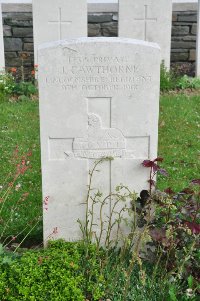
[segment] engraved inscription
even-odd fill
[[[95,114],[90,114],[88,117],[88,129],[86,137],[82,138],[78,138],[74,139],[73,146],[74,157],[89,158],[93,158],[97,159],[99,158],[112,156],[113,157],[123,157],[125,154],[126,145],[125,138],[119,129],[111,128],[102,128],[102,124],[101,120],[99,116]]]
[[[79,90],[84,92],[91,91],[117,91],[122,90],[133,91],[141,89],[147,85],[151,85],[152,78],[150,74],[144,74],[143,68],[137,61],[137,52],[136,55],[135,64],[127,57],[110,57],[82,56],[71,55],[67,56],[64,65],[59,67],[55,66],[54,65],[52,70],[48,70],[48,76],[46,76],[45,85],[59,87],[64,90],[69,91],[67,90],[74,91]]]
[[[150,138],[149,136],[143,137],[125,137],[119,129],[113,128],[103,128],[101,118],[96,114],[88,114],[88,129],[86,134],[84,137],[76,138],[50,138],[50,152],[50,160],[63,160],[68,158],[91,159],[98,159],[106,157],[121,158],[128,159],[149,158],[149,152]]]

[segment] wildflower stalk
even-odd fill
[[[92,189],[91,186],[92,188],[92,181],[93,175],[95,171],[97,166],[99,165],[97,164],[100,164],[102,160],[101,161],[97,161],[94,165],[93,169],[90,171],[89,172],[89,182],[87,194],[86,201],[86,205],[85,222],[85,234],[86,242],[89,243],[90,241],[88,228],[89,220],[89,205],[90,197],[90,193]]]
[[[22,240],[13,252],[14,253],[19,249],[22,244],[34,229],[38,224],[39,222],[39,218],[37,222],[30,230]]]
[[[138,238],[136,242],[136,246],[134,247],[134,251],[133,251],[131,260],[130,261],[129,267],[127,273],[127,278],[124,290],[123,299],[123,301],[126,301],[128,291],[129,285],[130,287],[130,282],[131,274],[133,270],[133,267],[136,261],[136,257],[137,259],[139,257],[140,245],[143,240],[143,238],[148,231],[149,227],[150,217],[151,217],[150,210],[150,206],[148,206],[148,211],[147,222],[145,226],[144,227],[143,231],[140,233]]]
[[[35,226],[29,231],[30,226],[28,222],[21,231],[13,236],[9,235],[5,237],[7,232],[10,232],[9,227],[14,219],[16,213],[18,213],[19,209],[22,208],[23,204],[27,197],[29,193],[23,193],[19,199],[15,202],[12,202],[12,193],[15,193],[15,190],[18,190],[17,185],[15,188],[16,181],[31,167],[28,164],[28,157],[31,156],[31,152],[29,152],[25,155],[19,158],[18,153],[18,147],[16,147],[12,160],[12,163],[16,164],[16,160],[18,161],[13,176],[9,173],[7,176],[7,180],[10,179],[10,181],[6,188],[5,184],[5,191],[3,191],[1,200],[0,209],[0,216],[5,215],[6,218],[2,218],[3,226],[1,225],[0,241],[4,240],[3,241],[2,245],[5,247],[9,245],[13,241],[17,239],[22,233],[27,233],[21,242],[20,241],[19,247],[24,241],[35,227]],[[8,203],[11,201],[11,204]],[[39,221],[38,219],[37,225]]]
[[[193,251],[196,244],[196,240],[194,238],[194,241],[193,241],[188,249],[187,255],[186,253],[184,257],[184,258],[180,266],[178,267],[177,274],[178,277],[182,274],[183,270],[184,267],[186,263],[189,259]]]

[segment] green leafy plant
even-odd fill
[[[199,189],[200,179],[194,179],[189,187],[177,196],[169,187],[164,193],[153,189],[155,172],[159,172],[166,176],[165,171],[157,164],[162,162],[161,157],[154,160],[145,160],[142,165],[150,170],[149,184],[152,185],[149,191],[142,191],[139,197],[127,187],[121,184],[112,192],[106,195],[93,186],[93,179],[103,163],[113,158],[103,158],[95,163],[89,174],[88,194],[85,203],[86,207],[85,220],[79,222],[82,233],[83,239],[76,243],[72,243],[61,241],[50,241],[48,247],[44,250],[29,251],[17,257],[8,258],[6,249],[0,248],[0,256],[5,261],[0,266],[0,296],[2,300],[52,300],[103,301],[107,300],[118,301],[144,300],[149,301],[157,300],[161,301],[170,300],[198,300],[200,289],[198,284],[199,254]],[[109,206],[110,214],[104,213]]]
[[[1,72],[0,75],[0,101],[6,100],[8,96],[12,93],[15,85],[15,80],[14,76],[10,73]]]
[[[27,100],[34,95],[37,95],[38,92],[35,83],[30,81],[31,82],[19,81],[18,83],[16,74],[17,70],[16,68],[11,68],[9,72],[1,72],[0,75],[0,97],[1,101],[4,100],[14,99],[17,100]]]
[[[140,253],[142,246],[149,239],[148,230],[151,218],[151,209],[149,206],[144,227],[141,227],[141,218],[143,218],[143,212],[138,213],[137,202],[137,196],[135,192],[130,191],[128,187],[121,184],[116,187],[115,191],[107,195],[94,188],[92,184],[96,172],[99,172],[99,165],[107,161],[112,160],[112,158],[103,158],[95,163],[92,169],[89,173],[89,181],[88,192],[86,200],[86,214],[85,221],[79,221],[80,227],[83,235],[84,257],[85,266],[83,266],[84,278],[89,280],[96,268],[97,264],[100,275],[104,276],[104,284],[101,283],[104,287],[105,294],[103,296],[111,298],[113,300],[129,300],[130,288],[133,275],[136,269],[137,274],[141,274],[141,284],[144,280],[145,272],[143,269]],[[96,300],[92,289],[86,286],[85,291],[88,300]],[[88,248],[93,242],[97,248],[92,259],[88,254]],[[87,267],[90,260],[96,263],[95,266]],[[106,208],[110,208],[110,214],[105,214]],[[97,281],[93,289],[100,283]],[[120,284],[123,288],[116,287]]]
[[[84,280],[83,276],[80,272],[81,253],[79,248],[79,244],[71,243],[65,243],[61,240],[56,242],[51,242],[49,246],[46,250],[42,250],[38,252],[30,251],[26,252],[18,259],[12,261],[9,267],[1,267],[0,280],[1,278],[0,284],[1,300],[35,300],[40,300],[42,301],[47,300],[80,301],[84,301],[84,297],[81,290]]]
[[[192,293],[194,298],[197,298],[199,292],[197,275],[193,272],[198,268],[198,242],[199,228],[198,224],[193,218],[198,216],[198,193],[193,196],[197,200],[194,202],[176,203],[170,193],[170,188],[164,192],[156,191],[154,178],[157,173],[167,176],[167,172],[159,166],[163,159],[159,157],[153,160],[146,160],[141,164],[146,168],[150,168],[149,181],[149,191],[143,190],[138,198],[135,193],[130,191],[127,186],[119,185],[116,190],[105,197],[102,192],[92,186],[92,179],[97,171],[99,173],[99,165],[105,161],[113,158],[105,158],[95,163],[93,168],[89,174],[90,178],[86,203],[86,215],[85,224],[79,221],[83,235],[85,262],[91,260],[87,250],[88,247],[93,241],[96,246],[96,253],[92,260],[97,263],[99,258],[101,258],[98,269],[104,277],[105,297],[118,301],[121,300],[125,301],[137,299],[154,300],[187,300],[187,294],[192,291],[187,290],[188,278],[191,274],[193,281]],[[94,267],[83,266],[84,278],[89,279]],[[110,205],[110,214],[107,218],[103,215],[104,207]],[[193,216],[183,214],[190,207]],[[93,293],[91,290],[88,300],[93,300]],[[128,228],[126,233],[122,230],[125,223]],[[192,263],[195,266],[192,273],[190,270]],[[129,209],[128,202],[132,207],[132,215]],[[199,180],[193,180],[193,184],[198,184]],[[132,289],[137,282],[138,289]],[[96,213],[99,207],[99,219]],[[145,295],[140,291],[146,291]],[[87,286],[86,292],[90,291]],[[183,215],[178,217],[178,213]],[[162,278],[162,283],[158,280]],[[99,231],[96,231],[97,226]],[[128,219],[126,215],[128,212]]]
[[[190,76],[185,75],[181,76],[177,74],[176,73],[174,70],[167,70],[167,69],[162,62],[160,70],[160,87],[161,91],[165,92],[166,91],[174,90],[195,89],[199,89],[200,87],[200,79],[198,78],[188,77]]]
[[[21,82],[19,83],[15,83],[15,85],[14,85],[12,93],[19,96],[23,96],[30,97],[32,95],[37,94],[37,89],[35,85],[31,82]]]
[[[15,255],[11,252],[6,251],[5,247],[1,244],[0,245],[0,265],[1,267],[6,265],[10,265],[11,264],[13,259],[16,258],[16,255]]]
[[[184,77],[180,77],[177,83],[177,88],[184,89],[199,89],[200,87],[200,79],[198,78],[193,78],[186,75],[182,76]]]
[[[160,87],[161,91],[167,91],[175,89],[178,81],[178,77],[175,73],[175,72],[171,70],[167,70],[167,69],[164,64],[165,63],[162,63],[160,69]]]
[[[47,300],[80,301],[84,301],[86,297],[90,298],[92,290],[93,294],[92,300],[100,300],[104,293],[104,277],[99,272],[99,263],[103,257],[103,256],[96,261],[95,260],[96,245],[88,245],[88,253],[87,262],[89,278],[84,278],[83,268],[85,256],[83,242],[79,242],[75,243],[65,242],[61,240],[56,241],[50,241],[48,246],[45,250],[27,251],[9,262],[9,266],[5,264],[0,265],[0,297],[8,301],[11,300]],[[86,285],[91,291],[85,292]]]

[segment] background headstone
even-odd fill
[[[196,76],[199,77],[200,77],[200,0],[198,1],[198,5],[197,22],[197,34],[196,51]]]
[[[165,65],[168,69],[170,66],[171,38],[171,32],[172,10],[172,0],[119,0],[119,37],[125,37],[143,40],[158,43],[161,48],[161,59],[165,61]]]
[[[5,68],[5,64],[4,49],[3,33],[2,13],[1,4],[0,2],[0,71]]]
[[[47,239],[54,229],[58,230],[57,237],[61,237],[67,240],[75,240],[80,238],[80,231],[77,219],[84,220],[85,210],[83,203],[86,199],[88,180],[88,173],[95,161],[103,157],[114,157],[113,161],[105,161],[97,168],[101,171],[95,174],[92,187],[100,190],[105,196],[115,189],[115,187],[121,183],[138,192],[148,188],[149,171],[141,165],[144,159],[157,157],[157,151],[159,100],[160,51],[157,44],[129,39],[117,38],[82,38],[70,40],[51,43],[41,46],[39,52],[39,76],[41,143],[43,190],[43,198],[49,196],[48,203],[48,210],[44,210],[44,239]],[[109,214],[110,207],[108,206],[105,211]],[[94,223],[98,223],[97,217]]]
[[[39,45],[43,43],[70,38],[74,38],[83,36],[87,36],[87,0],[66,0],[33,0],[33,16],[34,38],[34,42],[35,62],[37,62],[37,50]]]

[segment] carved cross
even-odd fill
[[[157,22],[157,18],[148,18],[148,7],[149,6],[145,5],[144,4],[145,12],[144,11],[145,15],[144,18],[140,19],[142,18],[135,18],[134,20],[140,21],[144,21],[144,40],[147,41],[147,26],[149,21],[152,21]]]
[[[61,40],[63,38],[62,33],[62,26],[65,25],[71,25],[72,21],[66,21],[62,20],[62,11],[60,6],[59,9],[58,16],[59,14],[59,16],[57,21],[50,21],[47,23],[58,25],[59,36],[59,40]]]
[[[98,160],[103,157],[111,157],[121,159],[145,159],[149,157],[150,136],[141,136],[137,137],[133,135],[125,137],[121,131],[113,126],[112,115],[112,98],[94,98],[86,98],[86,103],[88,118],[88,127],[84,137],[69,137],[57,138],[49,137],[49,150],[50,160],[67,160],[71,158],[81,160],[87,160],[88,171],[89,171],[90,161]],[[101,101],[107,105],[105,109],[107,117],[107,127],[102,126],[101,112],[99,112],[98,106]],[[110,181],[109,188],[111,193],[111,187],[112,161],[110,161],[109,168]]]

